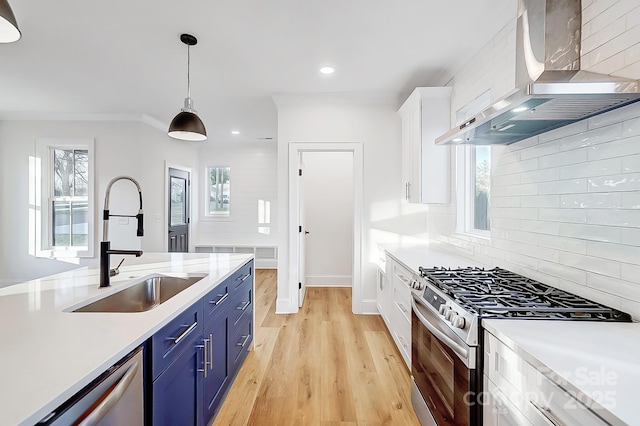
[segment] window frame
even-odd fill
[[[475,209],[476,173],[475,175],[476,163],[476,146],[473,145],[457,146],[456,157],[456,173],[457,177],[456,181],[457,203],[456,228],[456,233],[487,239],[491,238],[491,224],[488,230],[478,229],[475,226]],[[489,208],[487,214],[489,217]]]
[[[205,167],[204,176],[204,214],[203,219],[213,221],[228,221],[232,220],[231,196],[230,192],[231,180],[231,166],[227,165],[211,165]],[[210,177],[210,171],[215,168],[224,168],[229,169],[229,197],[228,210],[226,214],[211,214],[209,205],[210,201],[211,188]]]
[[[95,234],[95,143],[94,139],[37,139],[36,144],[36,152],[34,168],[35,197],[31,197],[34,212],[33,217],[36,253],[36,257],[59,258],[88,258],[94,256]],[[55,149],[66,150],[87,150],[88,173],[87,192],[87,197],[63,197],[67,198],[86,199],[87,205],[87,246],[53,246],[53,201],[61,197],[55,196],[54,187],[54,156],[53,152]]]

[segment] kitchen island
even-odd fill
[[[0,289],[0,337],[2,341],[0,352],[0,425],[29,425],[37,422],[150,337],[187,308],[201,299],[213,288],[252,259],[254,255],[236,254],[146,253],[138,259],[127,258],[118,275],[111,278],[111,288],[99,288],[99,267],[85,267]],[[71,312],[73,309],[114,293],[136,280],[156,273],[177,276],[192,273],[208,274],[205,278],[149,311],[132,313],[103,313]]]

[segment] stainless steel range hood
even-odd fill
[[[582,8],[580,0],[519,0],[516,41],[516,90],[508,96],[436,139],[436,144],[470,144],[481,145],[513,143],[626,105],[640,100],[640,81],[580,71],[581,30],[582,26]]]

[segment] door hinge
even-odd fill
[[[303,174],[303,173],[302,169],[299,169],[299,176],[302,176]]]
[[[299,226],[299,233],[303,232],[302,231],[302,226]]]
[[[302,283],[300,281],[299,283],[299,289],[303,288],[302,287]]]

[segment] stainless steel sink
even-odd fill
[[[174,296],[207,276],[207,274],[190,274],[185,277],[177,277],[161,275],[157,274],[146,278],[141,281],[115,293],[72,311],[73,312],[143,312],[154,308],[165,302]]]

